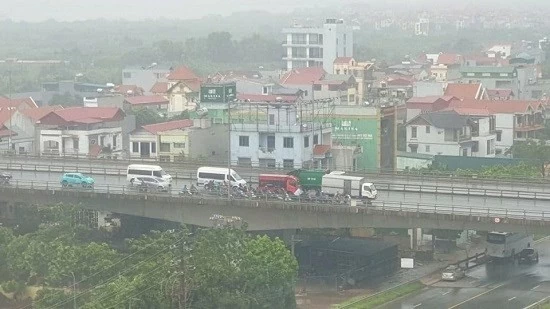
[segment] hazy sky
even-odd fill
[[[236,11],[257,10],[263,10],[275,12],[288,11],[296,7],[296,2],[312,4],[320,1],[308,0],[304,1],[288,0],[155,0],[36,0],[32,1],[14,0],[1,0],[0,13],[0,19],[8,18],[13,20],[40,21],[51,19],[70,21],[75,20],[104,18],[111,19],[125,18],[131,20],[162,17],[186,19],[193,18],[199,18],[206,15],[217,14],[228,15]],[[321,2],[330,2],[333,0],[321,0]]]
[[[325,6],[332,3],[355,2],[365,2],[379,6],[384,5],[402,3],[408,7],[429,2],[441,4],[456,4],[456,0],[36,0],[32,1],[24,0],[0,0],[0,19],[6,19],[30,21],[40,21],[52,19],[67,21],[104,18],[111,19],[121,19],[136,20],[148,18],[155,19],[161,17],[183,19],[192,19],[214,14],[229,15],[235,11],[263,10],[275,13],[290,11],[298,7]],[[465,0],[470,3],[485,4],[492,2],[498,3],[501,8],[503,3],[522,2],[521,0]],[[531,4],[550,3],[548,0],[523,0]]]

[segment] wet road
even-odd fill
[[[475,309],[482,308],[493,309],[524,308],[545,298],[550,295],[550,241],[548,239],[534,246],[539,250],[540,263],[531,265],[514,265],[510,263],[502,263],[483,265],[468,272],[467,277],[456,282],[440,282],[416,294],[383,306],[384,309],[438,309],[442,308],[455,309]]]
[[[419,203],[421,208],[434,210],[430,207],[435,205],[449,207],[455,207],[465,209],[472,208],[474,213],[482,212],[488,208],[497,210],[503,214],[506,210],[521,211],[536,211],[539,216],[543,211],[547,211],[550,218],[550,200],[520,199],[476,196],[443,194],[391,191],[379,191],[379,196],[374,204],[386,203],[393,207],[399,207],[400,202],[409,206],[414,206]],[[12,184],[16,185],[18,180],[27,182],[32,181],[39,184],[48,182],[56,186],[59,184],[61,173],[53,172],[12,171],[11,173],[13,177]],[[97,189],[103,189],[107,186],[127,186],[128,182],[125,176],[94,175],[95,183]],[[188,186],[195,181],[191,180],[174,179],[172,187],[173,193],[177,193],[184,185]]]

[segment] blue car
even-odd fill
[[[81,173],[65,173],[62,177],[61,184],[63,187],[74,186],[81,186],[85,188],[91,188],[93,187],[95,182],[93,178],[86,176]]]

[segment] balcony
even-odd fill
[[[516,132],[525,132],[536,131],[544,129],[544,124],[536,123],[528,123],[526,124],[516,124],[515,129]]]
[[[471,141],[472,137],[472,135],[470,134],[466,134],[464,135],[459,135],[458,140],[460,143],[465,142]]]
[[[258,158],[261,159],[276,159],[276,153],[275,148],[268,147],[264,146],[260,146],[258,149]]]

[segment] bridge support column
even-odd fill
[[[418,250],[419,245],[421,241],[423,233],[422,230],[422,228],[412,228],[414,229],[409,229],[408,233],[410,237],[410,249],[414,250],[414,251]]]

